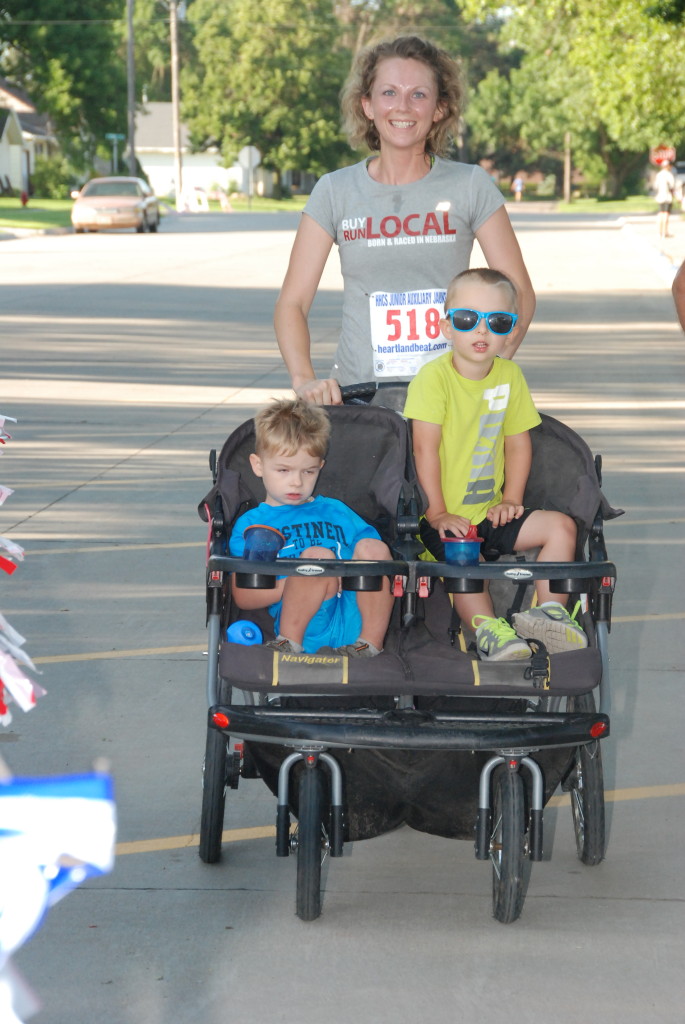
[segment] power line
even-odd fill
[[[4,20],[0,19],[0,30],[6,26],[26,26],[37,25],[41,26],[50,25],[56,26],[73,25],[112,24],[124,23],[126,18],[111,18],[109,19],[73,19],[51,20],[42,19],[28,20]],[[168,22],[170,18],[149,18],[148,22],[156,21],[163,22]]]

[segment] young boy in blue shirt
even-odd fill
[[[418,476],[429,502],[421,527],[421,538],[433,558],[444,560],[444,537],[465,535],[469,526],[475,523],[488,548],[506,554],[539,546],[541,561],[572,561],[576,551],[576,524],[561,512],[523,508],[523,496],[531,465],[532,447],[529,430],[541,422],[520,368],[505,356],[517,333],[516,290],[511,281],[497,270],[472,268],[456,276],[448,287],[441,330],[453,349],[424,366],[410,384],[404,412],[412,421],[414,451]],[[489,661],[530,658],[531,651],[524,638],[542,640],[550,653],[587,647],[587,636],[549,589],[549,581],[536,581],[538,607],[513,615],[513,626],[495,615],[489,593],[454,595],[455,607],[461,618],[475,628],[478,656]]]
[[[276,401],[255,416],[256,450],[249,458],[253,471],[263,482],[267,497],[258,507],[247,511],[235,522],[229,542],[230,554],[241,558],[245,550],[244,530],[251,525],[265,525],[280,531],[286,540],[278,558],[390,560],[392,555],[376,530],[340,500],[313,494],[327,452],[330,434],[330,421],[324,410],[300,399]],[[384,577],[381,591],[355,592],[343,590],[339,577],[287,577],[276,580],[276,590],[238,588],[233,577],[232,592],[237,605],[245,611],[267,607],[274,620],[276,639],[265,644],[284,653],[314,653],[324,646],[348,657],[373,657],[382,651],[393,603],[388,579]]]

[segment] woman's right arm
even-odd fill
[[[317,379],[312,364],[308,316],[334,239],[312,218],[304,212],[294,242],[287,271],[275,308],[274,323],[278,344],[296,394],[313,404],[341,404],[342,400],[337,381],[333,379]]]

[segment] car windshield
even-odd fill
[[[125,181],[115,182],[92,182],[86,185],[82,190],[81,195],[90,197],[101,196],[131,196],[136,197],[140,195],[139,188],[135,182]]]

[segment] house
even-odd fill
[[[175,195],[173,123],[172,104],[168,102],[149,102],[144,99],[141,109],[136,113],[135,142],[136,157],[156,194],[163,196]],[[235,190],[247,193],[249,171],[237,163],[229,168],[223,167],[221,153],[217,147],[210,147],[200,152],[193,152],[190,143],[190,130],[181,122],[180,131],[181,167],[183,191],[189,193],[198,188],[211,192],[218,188],[227,193]],[[252,191],[257,194],[267,196],[274,194],[275,174],[258,166],[253,172]],[[308,193],[317,179],[312,175],[292,171],[283,173],[282,185]]]
[[[30,192],[30,181],[37,157],[49,157],[58,151],[58,145],[48,115],[40,114],[26,93],[5,79],[0,77],[0,184],[5,189],[9,186],[16,192]]]
[[[23,151],[23,141],[21,127],[18,117],[13,110],[0,108],[0,194],[16,189],[21,191],[23,179],[22,169]]]
[[[173,116],[171,102],[145,102],[136,115],[135,138],[135,150],[137,159],[155,193],[162,196],[175,195]],[[241,188],[243,172],[239,166],[228,168],[221,166],[221,154],[215,146],[202,152],[191,152],[189,128],[181,123],[180,130],[181,170],[184,193],[198,187],[208,192],[218,187],[226,192],[236,187]]]

